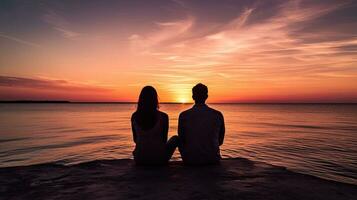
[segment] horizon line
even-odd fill
[[[0,100],[0,103],[63,103],[84,104],[137,104],[137,102],[133,101],[78,101],[58,100],[7,100]],[[257,102],[251,101],[253,102],[210,102],[206,104],[357,104],[357,102],[278,102],[280,101],[274,102]],[[160,102],[160,104],[194,104],[194,102],[184,102],[186,103],[180,102]]]

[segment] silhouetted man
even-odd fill
[[[195,165],[196,164],[214,164],[219,162],[221,158],[219,146],[223,144],[225,131],[224,120],[222,113],[207,106],[205,102],[208,97],[208,87],[200,83],[192,88],[192,98],[194,99],[195,103],[193,107],[181,113],[179,117],[178,128],[178,133],[180,140],[180,145],[179,149],[182,158],[185,164]]]

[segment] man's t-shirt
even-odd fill
[[[195,104],[192,108],[185,111],[180,114],[179,119],[178,132],[180,139],[180,145],[179,149],[184,163],[189,164],[206,164],[217,163],[221,159],[219,146],[223,143],[224,135],[225,134],[224,119],[222,113],[209,107],[205,104]]]

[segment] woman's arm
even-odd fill
[[[169,118],[167,114],[165,113],[163,113],[163,127],[164,125],[163,130],[163,140],[166,144],[168,136],[169,122]]]

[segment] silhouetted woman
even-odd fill
[[[142,90],[140,94],[136,112],[132,113],[131,121],[133,136],[134,141],[136,145],[133,153],[136,164],[145,165],[155,165],[166,164],[170,159],[176,148],[178,144],[178,136],[174,136],[167,142],[168,131],[169,123],[168,115],[165,113],[158,110],[159,107],[158,102],[158,96],[156,90],[151,86],[145,86]]]

